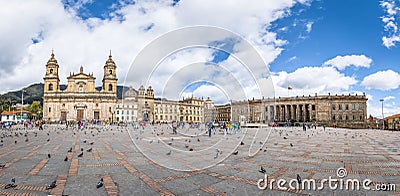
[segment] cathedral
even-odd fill
[[[114,121],[115,117],[115,108],[117,101],[117,84],[116,65],[112,58],[111,51],[108,59],[105,63],[104,68],[104,75],[102,81],[102,89],[96,89],[95,84],[95,77],[90,73],[84,73],[83,67],[81,67],[78,73],[70,73],[70,76],[67,78],[68,82],[66,89],[61,89],[59,82],[59,65],[53,52],[46,65],[46,72],[44,78],[43,115],[43,119],[47,121],[94,120],[108,121],[109,122]]]

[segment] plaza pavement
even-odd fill
[[[208,138],[204,127],[179,129],[179,134],[173,136],[171,129],[165,125],[135,129],[131,127],[112,127],[92,126],[80,131],[71,128],[65,131],[64,126],[50,125],[43,132],[36,129],[28,130],[1,130],[3,144],[0,148],[0,164],[6,164],[0,170],[0,195],[400,195],[400,132],[374,130],[357,130],[326,128],[309,129],[304,132],[301,127],[273,128],[270,133],[268,129],[243,129],[238,133],[225,135],[219,131]],[[365,190],[361,186],[360,190],[330,189],[326,182],[322,190],[307,190],[291,189],[285,183],[286,190],[280,189],[276,183],[264,190],[258,189],[257,182],[265,177],[259,170],[262,165],[269,179],[286,180],[297,179],[297,174],[303,179],[313,179],[318,183],[330,177],[338,179],[337,168],[346,168],[347,175],[342,179],[371,179],[369,186],[372,190],[379,184],[394,184],[397,191],[383,191]],[[16,180],[16,187],[9,189],[3,189],[14,176]],[[56,179],[58,184],[54,189],[46,190],[46,186]],[[96,186],[101,177],[104,181],[104,186],[97,189]],[[258,152],[249,158],[249,149]],[[83,149],[83,158],[78,156]],[[86,151],[92,147],[91,153]],[[231,154],[237,150],[237,155]],[[72,152],[67,151],[72,147]],[[68,156],[68,161],[63,160]],[[267,137],[267,143],[263,143]]]

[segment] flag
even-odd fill
[[[288,90],[292,90],[292,88],[289,84],[288,86]]]

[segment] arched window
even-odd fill
[[[48,87],[49,92],[50,91],[53,91],[53,84],[51,82]]]
[[[108,89],[110,91],[114,90],[113,89],[113,88],[112,84],[109,84]]]
[[[109,74],[112,75],[113,73],[113,71],[111,70],[109,70]]]
[[[49,73],[52,74],[53,74],[53,69],[50,69]]]

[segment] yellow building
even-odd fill
[[[68,78],[68,84],[65,90],[60,90],[58,70],[59,72],[59,65],[53,52],[46,65],[46,71],[44,79],[43,113],[43,119],[49,121],[53,121],[90,120],[95,120],[110,121],[114,120],[115,114],[115,108],[117,101],[117,86],[116,65],[112,58],[111,53],[104,66],[104,74],[102,82],[103,84],[101,90],[97,90],[95,87],[95,78],[92,73],[84,73],[82,66],[77,74],[71,72]]]
[[[386,117],[383,119],[384,123],[385,129],[392,130],[400,130],[400,114],[396,114],[394,115],[393,115]],[[382,127],[383,122],[382,122],[380,126]]]

